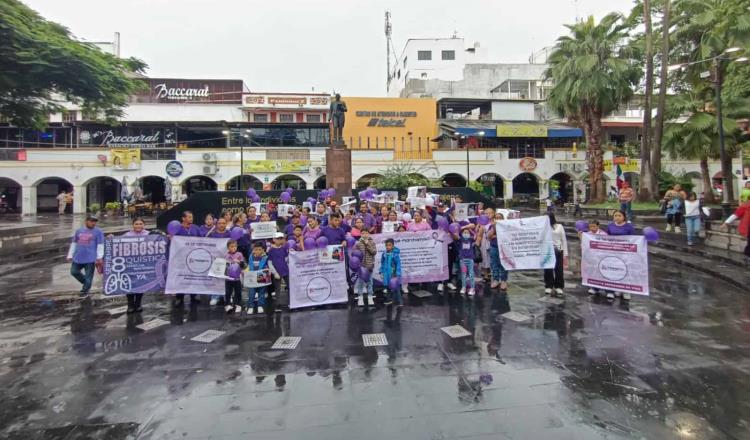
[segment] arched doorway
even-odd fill
[[[165,202],[165,186],[166,182],[164,178],[157,176],[144,176],[137,181],[136,186],[137,187],[134,193],[134,199],[136,200],[157,203]]]
[[[374,180],[382,176],[378,174],[373,173],[371,174],[367,174],[361,177],[357,180],[355,185],[357,190],[361,190],[373,185]]]
[[[99,176],[91,179],[84,184],[86,193],[85,204],[87,208],[92,204],[95,203],[99,204],[101,210],[105,209],[105,203],[121,201],[121,190],[122,186],[121,182],[112,177],[104,176]]]
[[[556,203],[564,204],[573,201],[573,180],[571,176],[563,172],[559,172],[550,177],[549,184],[549,194],[545,195],[551,198]]]
[[[229,180],[226,184],[226,190],[240,190],[245,191],[251,187],[258,191],[263,189],[263,183],[259,179],[251,175],[243,175],[241,176],[236,176]]]
[[[504,192],[504,182],[501,176],[497,174],[493,173],[487,173],[480,176],[476,181],[482,184],[482,189],[481,193],[486,196],[492,199],[497,198],[503,198]]]
[[[71,192],[73,189],[73,185],[65,179],[55,177],[51,177],[40,180],[36,185],[37,191],[37,212],[54,212],[58,210],[58,202],[57,197],[62,191]],[[72,213],[73,205],[72,203],[68,203],[65,213]]]
[[[214,191],[217,189],[217,185],[215,181],[209,177],[201,175],[187,177],[182,183],[182,191],[185,195],[189,196],[196,192],[203,191]]]
[[[467,182],[465,178],[461,175],[456,173],[450,173],[441,177],[442,185],[444,187],[465,187]]]
[[[327,188],[327,180],[325,175],[322,175],[315,180],[313,185],[313,189],[318,190],[328,189]]]
[[[290,187],[297,190],[302,190],[306,189],[307,184],[303,179],[298,176],[289,174],[287,175],[283,175],[278,177],[271,182],[271,186],[273,190],[282,190]]]
[[[22,188],[20,184],[9,178],[0,177],[0,214],[16,213],[20,213],[22,208]]]
[[[538,205],[539,199],[539,188],[538,179],[534,174],[528,173],[521,173],[514,178],[512,183],[513,187],[513,198],[516,203],[521,204]]]

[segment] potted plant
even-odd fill
[[[89,205],[89,211],[92,215],[97,216],[98,216],[101,210],[101,205],[98,203],[91,203],[93,204]]]
[[[111,217],[119,213],[121,206],[120,202],[110,202],[106,203],[105,208],[107,211],[107,215]]]

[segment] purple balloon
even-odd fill
[[[280,200],[285,203],[288,203],[291,199],[291,194],[286,192],[285,192],[280,195]]]
[[[296,241],[292,239],[289,239],[286,244],[287,249],[294,249],[296,245]]]
[[[316,199],[312,197],[308,197],[306,201],[311,203],[315,203]]]
[[[358,197],[360,200],[364,200],[365,198],[366,190],[363,190],[358,193]]]
[[[445,230],[447,230],[449,226],[449,223],[447,219],[443,216],[437,216],[436,219],[436,223],[440,229]]]
[[[303,242],[305,250],[315,249],[316,248],[316,244],[315,239],[311,238],[313,237],[307,237],[309,238],[305,238]]]
[[[399,289],[400,285],[400,281],[399,278],[395,277],[390,279],[388,285],[389,289],[394,290],[394,291]]]
[[[300,218],[300,225],[305,226],[307,223],[307,217],[305,215],[301,215]]]
[[[370,280],[371,275],[370,270],[364,267],[360,267],[358,273],[361,279],[366,282]]]
[[[588,223],[584,220],[579,220],[575,222],[575,229],[580,232],[586,232],[588,229]]]
[[[489,217],[483,214],[479,216],[477,222],[481,225],[487,225],[490,221]]]
[[[328,244],[328,239],[324,236],[319,236],[316,241],[317,247],[322,248],[326,247]]]
[[[335,196],[336,192],[335,188],[330,188],[329,187],[328,192],[331,197]]]
[[[360,260],[363,256],[363,252],[358,249],[354,249],[351,253],[352,256],[355,257],[360,258]]]
[[[349,265],[351,269],[355,271],[359,269],[361,265],[361,261],[358,257],[352,256],[349,260]]]
[[[257,194],[255,189],[253,188],[249,188],[246,193],[247,197],[251,198],[252,199]]]
[[[459,224],[454,222],[455,223],[451,223],[448,228],[449,230],[452,234],[456,234],[458,233],[460,229],[460,225]]]
[[[230,238],[234,240],[238,240],[242,238],[245,233],[244,229],[240,227],[235,227],[230,230]]]
[[[356,243],[356,238],[350,236],[346,238],[347,243],[348,247],[353,247]]]
[[[286,192],[290,194],[293,192],[293,188],[289,187],[287,187],[285,191]]]
[[[167,231],[169,235],[176,235],[179,230],[180,230],[181,224],[178,220],[173,220],[168,223],[167,227]]]
[[[252,202],[255,203],[259,203],[261,200],[260,196],[256,194],[252,197]]]
[[[647,241],[651,242],[655,242],[659,240],[659,234],[657,230],[652,227],[645,227],[643,230],[643,234]]]
[[[229,266],[228,271],[228,276],[232,278],[237,279],[240,277],[241,271],[239,264],[235,263],[233,263]]]

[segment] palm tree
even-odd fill
[[[570,30],[570,35],[560,37],[549,60],[549,67],[545,76],[554,82],[548,102],[552,109],[583,129],[587,146],[589,182],[591,189],[590,201],[601,202],[606,198],[603,177],[602,127],[600,119],[616,109],[630,98],[641,73],[632,51],[625,43],[628,36],[628,28],[621,14],[612,13],[604,17],[597,24],[592,16],[582,22],[565,26]]]

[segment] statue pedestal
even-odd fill
[[[344,143],[339,141],[329,147],[326,151],[326,180],[328,188],[334,188],[336,192],[335,200],[340,204],[342,196],[351,196],[352,188],[352,171],[351,150],[347,149]]]

